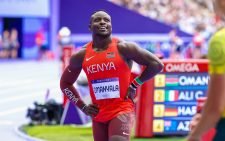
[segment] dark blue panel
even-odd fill
[[[131,11],[127,9],[116,5],[104,0],[62,0],[60,6],[60,26],[67,26],[71,29],[72,33],[89,33],[88,26],[90,17],[93,12],[100,9],[105,9],[111,15],[112,19],[113,29],[113,33],[164,33],[166,34],[170,32],[173,28],[170,26],[143,16],[133,11]],[[183,36],[191,36],[188,34],[178,30],[178,35]]]

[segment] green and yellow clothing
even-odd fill
[[[209,63],[209,74],[225,74],[225,27],[214,34],[211,38],[209,45],[208,55]],[[213,141],[224,141],[225,139],[225,109],[222,116],[222,117],[218,123],[216,127],[217,132],[216,133],[215,137],[214,137]]]

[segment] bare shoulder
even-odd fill
[[[155,61],[155,64],[161,66],[160,68],[164,67],[163,66],[162,62],[152,53],[141,47],[138,44],[134,42],[124,41],[120,41],[118,44],[118,49],[123,56],[128,60],[132,60],[138,63],[138,64],[145,65],[149,65],[154,66],[153,62],[154,63]]]
[[[118,45],[118,49],[121,54],[127,58],[129,58],[132,54],[136,52],[136,51],[139,47],[137,43],[129,41],[119,40]]]
[[[127,50],[125,49],[130,49],[138,47],[138,44],[134,42],[122,40],[119,40],[118,44],[118,48],[123,50],[123,49]]]
[[[78,51],[71,56],[70,61],[70,65],[69,63],[70,67],[71,68],[81,68],[82,67],[82,63],[84,59],[86,51],[86,46],[83,47]]]

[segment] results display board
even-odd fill
[[[188,134],[190,121],[193,116],[197,111],[196,104],[196,100],[201,97],[205,97],[206,96],[209,77],[207,71],[207,63],[197,62],[175,62],[165,61],[164,63],[165,67],[163,72],[159,74],[154,78],[153,95],[153,120],[152,129],[153,135],[167,135],[165,134],[172,135],[170,134],[177,135],[183,135]]]

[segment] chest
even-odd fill
[[[124,63],[124,62],[121,58],[117,52],[113,51],[104,51],[106,52],[91,53],[87,53],[84,59],[83,66],[84,69],[86,70],[87,74],[91,74],[99,72],[117,71],[120,67],[123,67]]]

